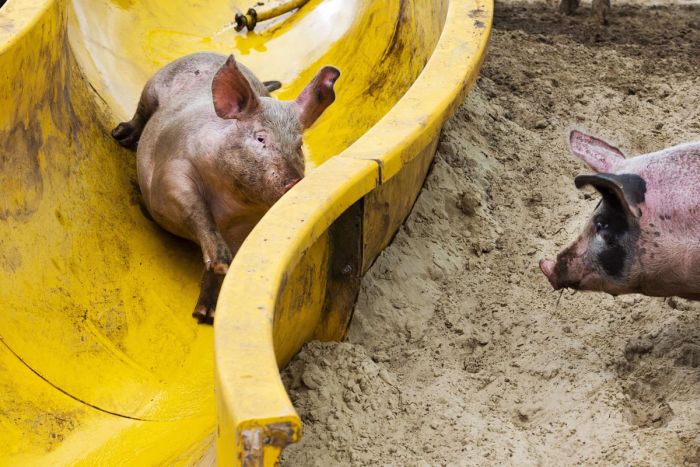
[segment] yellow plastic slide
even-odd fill
[[[300,437],[300,423],[280,383],[277,371],[309,338],[341,339],[348,325],[359,278],[390,239],[414,201],[433,155],[440,127],[473,83],[484,55],[492,16],[491,0],[315,0],[240,32],[235,30],[235,13],[284,7],[284,0],[10,0],[0,10],[0,427],[0,465],[189,465],[214,462],[214,444],[220,465],[273,465],[282,447]],[[232,53],[262,79],[283,82],[276,98],[293,99],[323,64],[335,65],[343,73],[336,84],[337,100],[305,136],[309,175],[271,210],[244,245],[225,281],[215,327],[199,325],[190,315],[197,296],[202,263],[199,247],[165,232],[141,213],[134,154],[117,146],[108,133],[117,122],[131,118],[144,83],[158,68],[178,57],[197,51]]]

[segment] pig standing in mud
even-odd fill
[[[573,244],[558,255],[556,261],[542,259],[539,264],[554,289],[571,288],[579,290],[601,291],[613,294],[639,293],[651,296],[677,296],[695,300],[700,299],[700,142],[679,145],[664,150],[627,159],[620,150],[601,140],[578,131],[572,131],[568,137],[572,153],[590,166],[598,174],[575,177],[576,188],[592,185],[603,197],[581,235]]]
[[[201,247],[205,264],[200,293],[193,315],[201,322],[212,322],[219,289],[233,257],[250,231],[270,207],[303,176],[305,163],[302,148],[302,135],[335,99],[333,86],[340,73],[333,67],[323,67],[294,101],[287,102],[271,99],[267,88],[246,68],[230,57],[210,53],[198,53],[181,58],[163,67],[145,85],[135,115],[130,121],[120,123],[111,134],[125,147],[137,147],[137,166],[139,183],[146,207],[156,222],[172,233],[197,242]]]

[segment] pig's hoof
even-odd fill
[[[218,261],[213,263],[212,264],[211,268],[214,273],[223,275],[227,274],[229,266],[229,264],[225,262],[222,262]]]
[[[223,243],[217,244],[215,259],[211,263],[208,268],[217,274],[224,275],[228,272],[229,265],[232,261],[233,257],[228,247]]]
[[[129,122],[122,122],[112,130],[112,135],[115,140],[121,145],[129,149],[136,149],[140,135],[136,128]]]
[[[215,273],[216,274],[223,275],[227,274],[232,258],[230,259],[224,256],[219,256],[216,260],[212,261],[210,260],[206,262],[206,269]]]
[[[196,318],[199,324],[207,324],[212,325],[214,321],[215,308],[210,308],[204,305],[198,305],[192,314],[193,317]]]
[[[268,92],[272,92],[281,88],[283,84],[279,81],[266,81],[262,83],[266,88]]]

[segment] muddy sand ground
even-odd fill
[[[476,87],[445,128],[432,171],[407,222],[364,279],[347,343],[309,343],[284,371],[284,379],[304,422],[304,440],[286,450],[283,464],[297,466],[362,465],[560,465],[581,464],[626,465],[688,465],[700,463],[700,304],[681,300],[583,293],[554,293],[536,265],[541,256],[553,256],[575,238],[597,201],[595,192],[575,190],[572,177],[588,170],[568,153],[563,134],[572,124],[606,137],[629,154],[639,154],[700,137],[700,4],[614,3],[610,26],[597,26],[589,17],[586,3],[576,17],[559,17],[552,3],[498,1],[490,50]]]

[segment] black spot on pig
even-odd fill
[[[613,278],[621,278],[624,274],[626,260],[632,253],[632,246],[639,234],[639,227],[630,221],[623,208],[614,198],[604,197],[593,217],[594,226],[599,240],[595,240],[595,245],[593,249],[597,262],[606,274]]]
[[[624,269],[625,260],[627,256],[626,250],[620,245],[615,245],[600,252],[598,256],[601,265],[607,274],[614,277],[619,277]]]

